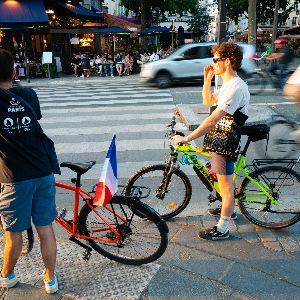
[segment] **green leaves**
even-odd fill
[[[209,26],[210,20],[210,18],[206,7],[199,4],[198,6],[197,4],[196,12],[195,12],[193,17],[188,23],[190,26],[191,31],[197,36],[199,37],[203,37],[207,34]]]

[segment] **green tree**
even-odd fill
[[[265,0],[257,1],[256,12],[257,24],[262,23],[266,23],[270,21],[272,23],[274,17],[275,1]],[[229,18],[237,24],[238,24],[238,18],[242,16],[247,18],[248,14],[247,15],[248,7],[248,0],[228,0],[227,5],[227,13]],[[283,12],[279,14],[278,23],[280,24],[284,24],[288,18],[290,13],[295,10],[294,5],[299,3],[300,1],[296,0],[292,5],[290,0],[281,0],[280,2],[279,9]]]
[[[196,37],[201,38],[207,35],[210,21],[210,18],[206,7],[199,4],[198,3],[196,11],[192,18],[188,23],[191,31]]]
[[[181,16],[186,12],[194,14],[196,12],[198,0],[153,0],[149,1],[145,0],[121,0],[121,4],[127,9],[127,11],[131,10],[137,13],[137,15],[141,17],[142,26],[143,28],[151,24],[152,18],[152,11],[155,7],[159,7],[159,12],[162,19],[164,19],[164,15],[166,12],[177,13]]]

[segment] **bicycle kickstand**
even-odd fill
[[[83,243],[77,239],[76,240],[75,236],[70,236],[69,240],[75,243],[85,249],[84,253],[83,254],[83,259],[84,261],[88,261],[90,258],[92,254],[91,251],[92,253],[92,248]]]

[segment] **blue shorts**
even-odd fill
[[[57,215],[55,200],[55,179],[53,174],[47,176],[13,183],[1,183],[0,196],[0,214],[4,230],[12,232],[19,232],[28,229],[31,225],[31,218],[34,225],[37,226],[46,226],[52,223]]]
[[[216,153],[212,153],[211,158],[211,170],[215,173],[221,175],[233,175],[234,171],[234,162],[235,161],[226,159],[225,157]]]

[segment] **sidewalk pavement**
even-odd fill
[[[300,223],[296,224],[289,228],[275,231],[267,230],[254,226],[244,219],[242,215],[238,214],[238,219],[231,222],[230,227],[231,237],[227,240],[213,242],[200,240],[197,236],[199,229],[210,227],[216,223],[215,217],[209,216],[177,217],[167,223],[170,229],[169,244],[166,253],[155,263],[139,267],[122,265],[104,258],[94,251],[92,257],[88,262],[83,261],[82,256],[83,250],[62,236],[58,234],[58,248],[57,271],[60,288],[59,293],[54,295],[46,295],[42,281],[42,262],[37,241],[31,254],[22,255],[16,269],[16,274],[20,277],[20,282],[14,289],[0,289],[0,299],[11,300],[33,300],[56,299],[66,300],[121,299],[159,300],[206,299],[300,299]]]

